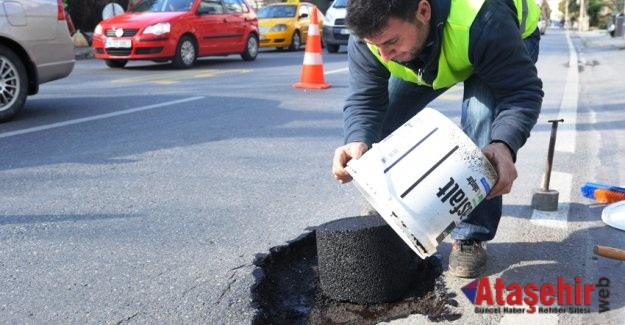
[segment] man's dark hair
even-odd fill
[[[415,11],[420,0],[348,0],[345,19],[346,25],[352,33],[359,37],[369,37],[380,33],[387,23],[389,18],[394,17],[406,21],[413,21],[415,18]]]

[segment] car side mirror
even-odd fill
[[[309,15],[308,13],[302,13],[299,18],[300,19],[306,18],[310,16]]]

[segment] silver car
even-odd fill
[[[63,0],[30,0],[10,1],[0,0],[0,123],[9,120],[22,108],[28,95],[33,95],[38,92],[40,84],[68,76],[73,69],[75,61],[74,46],[64,17]]]

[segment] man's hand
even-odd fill
[[[368,146],[362,142],[353,142],[342,146],[336,149],[334,154],[333,161],[332,172],[335,178],[339,183],[344,184],[350,182],[352,179],[351,175],[344,168],[349,160],[354,159],[358,159],[368,150]]]
[[[514,181],[518,176],[517,171],[512,158],[512,153],[505,143],[498,142],[494,142],[483,148],[482,151],[492,164],[498,173],[498,180],[485,199],[490,199],[496,196],[506,194],[510,192]]]

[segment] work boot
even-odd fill
[[[485,268],[487,259],[486,248],[486,242],[477,240],[468,239],[466,240],[453,240],[452,249],[449,258],[449,273],[457,277],[466,278],[475,278],[480,276],[483,272]]]

